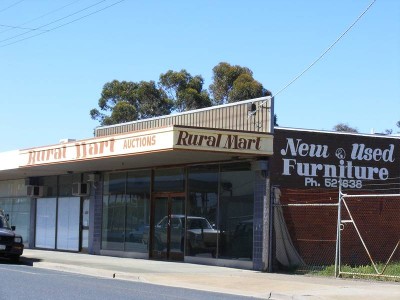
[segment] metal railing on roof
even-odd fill
[[[95,129],[95,136],[99,137],[138,131],[147,130],[175,125],[231,130],[270,133],[272,132],[273,124],[273,101],[270,96],[258,98],[233,103],[194,110],[184,112],[165,116],[146,119],[131,122],[99,127]]]

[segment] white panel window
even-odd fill
[[[58,207],[57,237],[57,249],[75,251],[79,251],[79,229],[80,207],[80,197],[66,197],[64,198],[59,198]]]
[[[37,198],[36,223],[36,230],[35,247],[41,248],[54,249],[55,247],[56,220],[56,198]]]

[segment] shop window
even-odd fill
[[[188,172],[188,185],[189,193],[187,217],[188,227],[187,225],[186,255],[199,257],[214,258],[217,256],[218,238],[219,231],[217,222],[218,202],[218,166],[214,165],[209,166],[191,167]]]
[[[9,221],[11,225],[16,226],[16,232],[22,236],[24,244],[28,245],[30,240],[29,236],[30,228],[30,199],[25,197],[23,198],[0,198],[0,209],[3,209],[5,213],[9,215]]]
[[[29,231],[30,233],[30,221],[31,203],[31,199],[26,197],[26,188],[24,179],[17,180],[0,181],[0,208],[8,215],[10,224],[16,227],[16,232],[22,236],[25,245],[28,245],[30,240]]]
[[[127,179],[127,189],[126,208],[125,251],[129,251],[147,253],[147,247],[143,242],[143,234],[147,234],[149,228],[150,208],[150,194],[151,172],[147,170],[143,171],[128,172]]]
[[[57,197],[58,190],[57,187],[57,176],[48,176],[46,177],[40,177],[38,180],[39,185],[41,186],[45,186],[46,194],[45,192],[46,197]]]
[[[221,233],[219,237],[219,257],[229,259],[251,260],[253,247],[253,220],[254,198],[254,173],[251,171],[250,164],[244,163],[237,164],[221,165],[219,205],[219,229]]]
[[[150,205],[150,192],[151,172],[147,171],[139,171],[112,173],[105,174],[104,178],[103,216],[102,245],[102,249],[147,253],[147,247],[142,243],[143,235],[149,227]]]
[[[74,182],[81,182],[81,175],[79,174],[67,174],[69,175],[65,175],[59,176],[59,183],[58,187],[59,189],[58,196],[61,197],[68,197],[72,195],[72,187]]]
[[[104,195],[103,200],[103,222],[102,239],[102,243],[103,249],[112,250],[124,250],[125,221],[125,194],[112,194],[110,195]]]
[[[155,170],[154,181],[154,192],[183,192],[185,189],[185,179],[184,170],[181,168],[177,168],[175,169],[161,169]]]
[[[0,197],[22,197],[26,196],[26,188],[24,179],[20,179],[18,180],[14,180],[0,181]]]

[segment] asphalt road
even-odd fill
[[[120,300],[127,299],[139,299],[143,300],[164,299],[222,299],[238,300],[241,299],[256,299],[247,297],[201,291],[189,289],[162,286],[138,282],[108,279],[44,269],[34,268],[28,265],[21,264],[12,264],[6,261],[0,261],[0,272],[1,276],[0,291],[0,300],[7,299],[20,300],[18,299],[65,300],[69,299],[80,300],[91,300],[116,299]]]

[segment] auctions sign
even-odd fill
[[[172,148],[172,141],[173,133],[171,128],[164,128],[156,131],[152,130],[143,132],[121,135],[105,138],[98,138],[49,146],[20,151],[20,166],[27,167],[47,164],[51,164],[86,160],[136,154],[167,149]]]

